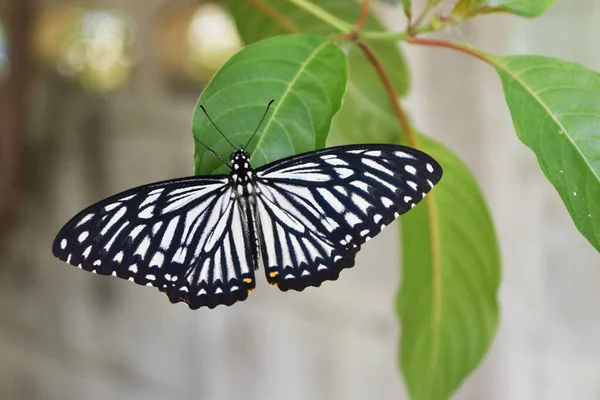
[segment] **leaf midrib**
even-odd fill
[[[585,156],[582,152],[580,148],[575,144],[575,140],[570,135],[570,131],[566,129],[560,121],[542,99],[522,80],[503,64],[497,63],[492,60],[495,66],[503,70],[512,78],[516,81],[525,89],[550,116],[552,120],[556,123],[565,134],[564,136],[572,145],[588,167],[588,169],[592,171],[594,176],[596,177],[596,180],[600,182],[600,177],[592,167]]]
[[[302,64],[298,70],[298,71],[290,81],[286,89],[282,95],[281,100],[275,103],[275,107],[273,111],[272,116],[268,121],[264,129],[262,134],[260,135],[254,148],[255,150],[260,148],[260,145],[264,139],[267,135],[266,134],[273,121],[274,121],[281,106],[290,92],[295,83],[299,78],[305,70],[307,65],[311,62],[322,49],[329,44],[326,40],[317,47],[314,50],[309,56]],[[253,157],[251,157],[252,162]],[[256,154],[255,152],[252,154]]]
[[[439,347],[441,320],[441,264],[438,220],[437,209],[434,199],[434,193],[430,192],[425,198],[427,207],[428,225],[430,233],[431,258],[432,262],[432,287],[433,301],[431,322],[432,326],[432,333],[431,337],[432,349],[428,367],[429,382],[433,382],[437,368],[437,362],[439,354]]]

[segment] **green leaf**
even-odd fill
[[[242,38],[247,43],[252,43],[265,38],[290,33],[310,33],[324,35],[340,33],[332,27],[313,15],[287,1],[275,0],[229,0],[228,4]],[[392,82],[398,94],[405,95],[408,90],[408,78],[407,67],[396,43],[376,41],[372,45],[376,54],[386,69],[393,71]],[[324,10],[353,25],[359,18],[361,11],[361,5],[355,1],[341,0],[321,0],[313,2]],[[370,13],[367,18],[363,27],[364,31],[385,31],[384,27],[375,16]]]
[[[407,387],[412,399],[419,400],[447,399],[481,360],[489,346],[496,330],[499,318],[497,295],[500,278],[500,256],[492,220],[479,186],[470,172],[455,154],[431,139],[419,136],[420,148],[438,161],[444,170],[442,179],[429,195],[410,212],[401,217],[403,275],[401,288],[397,298],[397,308],[402,328],[400,360]]]
[[[267,104],[271,99],[275,100],[259,131],[247,148],[252,155],[251,160],[254,167],[291,155],[324,147],[333,117],[340,108],[347,82],[347,62],[345,54],[336,45],[328,43],[324,38],[312,35],[286,35],[264,40],[246,47],[229,59],[216,74],[201,94],[193,115],[192,130],[195,137],[226,159],[233,149],[210,123],[198,105],[204,105],[214,122],[236,147],[246,143],[259,122]],[[195,140],[195,171],[196,175],[228,172],[227,168]]]
[[[393,110],[381,81],[367,58],[357,46],[352,45],[349,50],[350,77],[347,94],[344,99],[342,110],[335,119],[330,136],[330,144],[337,144],[353,142],[386,142],[397,141],[401,131],[399,125],[395,120]],[[274,0],[255,0],[249,1],[229,0],[229,6],[242,38],[248,43],[267,37],[290,32],[306,32],[324,34],[338,33],[331,27],[311,14],[286,1]],[[396,43],[378,41],[368,42],[388,73],[397,94],[402,97],[409,91],[409,81],[407,67]],[[322,0],[314,2],[328,12],[350,23],[356,23],[360,14],[360,4],[346,0]],[[374,17],[369,15],[364,26],[364,30],[377,31],[384,31],[383,25]]]
[[[454,9],[452,14],[458,17],[471,14],[497,12],[509,12],[524,17],[530,18],[540,16],[558,0],[459,0]]]
[[[534,151],[544,175],[556,188],[577,228],[596,249],[600,251],[600,74],[575,63],[552,58],[536,56],[513,56],[504,58],[498,57],[490,58],[501,78],[507,102],[517,134],[521,141]]]

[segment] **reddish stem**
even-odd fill
[[[484,54],[469,46],[454,42],[447,41],[438,39],[433,39],[414,37],[408,37],[405,41],[409,43],[428,46],[443,47],[456,50],[468,54],[481,60],[487,63],[491,64],[491,60],[484,55]]]
[[[357,30],[362,28],[363,27],[365,22],[368,15],[370,0],[363,0],[362,5],[361,13],[359,19],[355,25],[355,29]]]
[[[393,85],[388,75],[383,66],[368,44],[358,41],[358,45],[369,59],[376,70],[379,76],[389,98],[397,118],[401,125],[407,140],[411,147],[418,147],[416,139],[410,123],[406,114],[400,105]]]

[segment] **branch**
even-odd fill
[[[385,89],[393,108],[397,118],[399,121],[407,140],[411,147],[418,147],[412,127],[404,110],[399,104],[395,90],[389,77],[383,66],[377,57],[367,43],[361,41],[356,42],[368,58],[377,72]]]
[[[467,45],[461,43],[448,41],[437,39],[432,39],[412,37],[408,37],[405,41],[409,43],[428,46],[443,47],[451,49],[457,50],[464,53],[479,59],[489,64],[493,64],[491,58],[483,52],[477,49]]]
[[[359,19],[355,25],[354,28],[357,30],[361,30],[364,25],[365,22],[368,15],[370,0],[363,0],[362,5],[361,13]]]
[[[405,31],[399,32],[387,32],[383,31],[367,32],[361,33],[361,37],[366,40],[373,41],[406,41],[408,38],[422,33],[434,31],[444,28],[444,25],[440,24],[436,25],[431,23],[418,27],[412,28],[409,33]]]
[[[411,26],[407,31],[399,32],[381,32],[383,31],[365,32],[361,31],[367,19],[370,4],[370,0],[362,0],[361,14],[356,24],[352,25],[308,0],[287,0],[291,3],[314,16],[340,32],[341,34],[334,36],[330,41],[343,40],[347,40],[356,41],[362,39],[370,41],[405,41],[419,34],[443,29],[453,21],[447,21],[437,20],[421,26]],[[298,30],[291,22],[281,15],[273,15],[278,13],[262,0],[245,0],[261,9],[266,14],[277,20],[281,26],[285,25],[290,25],[294,28],[287,31],[297,32]]]

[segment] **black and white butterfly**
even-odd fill
[[[193,310],[203,306],[231,305],[246,298],[255,286],[254,272],[262,263],[269,283],[284,291],[291,289],[300,291],[309,286],[320,286],[323,281],[337,279],[342,269],[352,267],[361,245],[376,235],[397,217],[413,208],[442,177],[442,169],[436,161],[421,151],[404,146],[384,144],[363,144],[334,147],[293,156],[253,169],[245,146],[230,154],[230,175],[196,176],[165,181],[137,187],[105,199],[80,212],[61,229],[53,244],[53,254],[63,261],[92,272],[127,279],[141,285],[154,286],[167,295],[172,303],[185,301]]]

